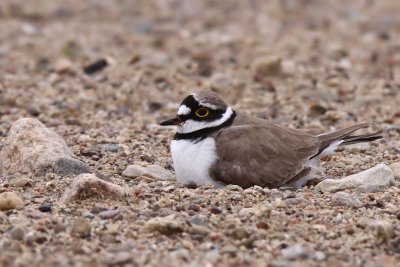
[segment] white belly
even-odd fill
[[[198,185],[204,185],[211,184],[217,187],[223,186],[223,184],[213,180],[210,176],[209,171],[210,167],[217,159],[215,142],[213,138],[209,137],[197,143],[186,140],[173,140],[171,143],[171,151],[176,178],[179,183],[186,184],[194,183]]]

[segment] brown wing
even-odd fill
[[[317,154],[320,143],[317,138],[305,132],[279,126],[263,120],[245,120],[238,118],[232,126],[226,128],[220,131],[215,135],[217,150],[219,158],[211,170],[214,179],[227,184],[235,184],[245,188],[255,185],[259,185],[265,187],[280,187],[303,170],[303,163],[316,153]]]

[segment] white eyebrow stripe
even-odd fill
[[[215,110],[218,110],[218,107],[214,105],[208,103],[200,102],[199,105],[205,107]]]
[[[192,94],[192,95],[197,102],[198,102],[200,106],[206,107],[214,110],[218,110],[219,109],[218,107],[214,105],[209,103],[205,103],[200,101],[199,100],[196,95],[197,94]]]
[[[178,110],[177,116],[178,115],[187,115],[191,113],[191,109],[185,105],[181,105]]]

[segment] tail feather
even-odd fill
[[[347,145],[359,143],[364,142],[368,142],[377,140],[382,139],[384,138],[382,134],[383,132],[381,131],[380,131],[370,134],[363,135],[349,136],[345,136],[347,137],[343,138],[343,142],[339,145]]]
[[[350,127],[333,132],[325,134],[318,135],[319,141],[320,139],[321,145],[319,151],[315,155],[310,158],[311,159],[319,155],[333,143],[337,141],[344,141],[339,144],[340,146],[372,141],[378,140],[384,138],[382,134],[384,131],[379,131],[374,133],[361,135],[350,135],[354,132],[359,129],[366,128],[370,125],[367,123],[364,123],[356,125]]]

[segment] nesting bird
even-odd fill
[[[332,154],[338,146],[377,140],[382,138],[379,132],[365,135],[352,135],[353,132],[359,129],[368,127],[367,123],[359,124],[333,132],[317,135],[275,124],[265,120],[239,113],[226,104],[217,94],[210,91],[200,91],[186,97],[180,105],[176,117],[162,122],[161,125],[178,125],[177,131],[171,144],[171,151],[174,169],[178,182],[185,184],[205,185],[210,184],[220,187],[229,184],[234,184],[246,188],[256,185],[272,188],[287,187],[298,189],[320,175],[321,169],[319,162],[321,157]]]

